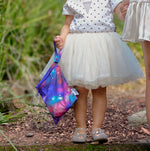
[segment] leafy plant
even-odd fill
[[[59,31],[62,20],[61,13],[63,1],[57,0],[56,1],[50,0],[29,1],[27,0],[8,0],[1,3],[0,34],[0,64],[2,65],[0,68],[0,79],[1,81],[4,77],[10,80],[18,79],[22,77],[26,78],[30,77],[33,72],[38,74],[38,70],[42,68],[42,64],[44,64],[44,54],[50,54],[51,48],[51,42],[53,38]]]

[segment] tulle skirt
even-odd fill
[[[104,87],[111,85],[122,84],[126,82],[140,78],[143,76],[142,72],[137,60],[125,42],[122,41],[117,33],[113,32],[107,33],[71,33],[67,36],[61,59],[59,63],[67,81],[70,86],[77,86],[84,87],[88,89],[95,89],[99,87],[99,86]],[[42,76],[44,75],[52,63],[55,56],[52,56],[44,70],[41,75]]]
[[[124,28],[123,30],[122,39],[126,41],[139,42],[144,40],[149,41],[150,41],[150,0],[130,0],[130,4],[128,8],[127,13],[125,20]]]

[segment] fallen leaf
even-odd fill
[[[149,130],[142,127],[141,130],[142,128],[143,132],[149,135],[150,135],[150,131]]]

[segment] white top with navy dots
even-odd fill
[[[70,26],[70,32],[95,32],[110,32],[115,31],[115,26],[113,22],[113,14],[115,7],[123,0],[67,0],[63,8],[63,15],[73,15],[74,17],[72,22]]]

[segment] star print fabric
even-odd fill
[[[70,26],[70,32],[88,32],[92,33],[101,32],[111,32],[115,31],[115,26],[113,22],[113,14],[115,7],[123,0],[68,0],[64,5],[62,14],[65,15],[73,15],[74,17],[72,22]]]

